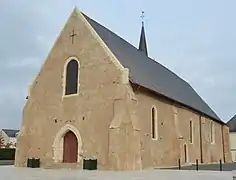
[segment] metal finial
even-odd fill
[[[144,11],[142,11],[141,14],[141,16],[140,16],[142,20],[142,25],[144,25],[144,17],[145,19]]]
[[[143,22],[145,16],[144,13],[144,12],[143,10],[141,16]]]

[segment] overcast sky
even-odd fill
[[[235,26],[236,13],[235,9],[236,5],[236,0],[167,0],[163,1],[151,0],[118,0],[82,0],[78,1],[74,0],[42,0],[38,1],[26,0],[8,1],[10,0],[0,0],[0,82],[1,86],[0,93],[0,128],[19,128],[21,124],[22,110],[26,101],[28,87],[36,75],[40,68],[55,40],[73,9],[75,5],[86,14],[98,21],[136,46],[138,43],[141,23],[140,14],[142,10],[145,10],[145,22],[149,51],[150,56],[158,61],[176,73],[190,83],[193,87],[221,118],[225,121],[229,120],[236,112],[236,83],[235,78],[236,74],[235,70],[236,64],[236,24]]]

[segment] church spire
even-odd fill
[[[142,51],[148,56],[148,53],[147,46],[145,33],[144,22],[144,11],[142,11],[142,16],[141,14],[142,21],[142,25],[140,39],[139,46],[139,50]]]

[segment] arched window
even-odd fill
[[[71,60],[70,60],[66,67],[66,72],[65,76],[66,74],[65,81],[65,95],[70,95],[79,93],[78,92],[78,77],[79,65],[77,60],[73,59]]]
[[[189,128],[190,132],[189,130],[190,136],[190,143],[193,143],[193,124],[191,119],[190,121]]]
[[[152,107],[151,114],[151,122],[152,130],[151,128],[152,132],[152,139],[158,140],[156,139],[158,139],[157,124],[157,111],[155,107]]]

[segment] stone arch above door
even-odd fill
[[[53,148],[53,159],[55,163],[61,163],[63,160],[63,152],[64,136],[68,131],[72,131],[75,135],[77,139],[78,145],[78,153],[77,162],[80,162],[81,158],[80,154],[82,153],[82,140],[78,129],[75,127],[69,124],[67,124],[61,128],[56,135],[54,140],[52,148]]]

